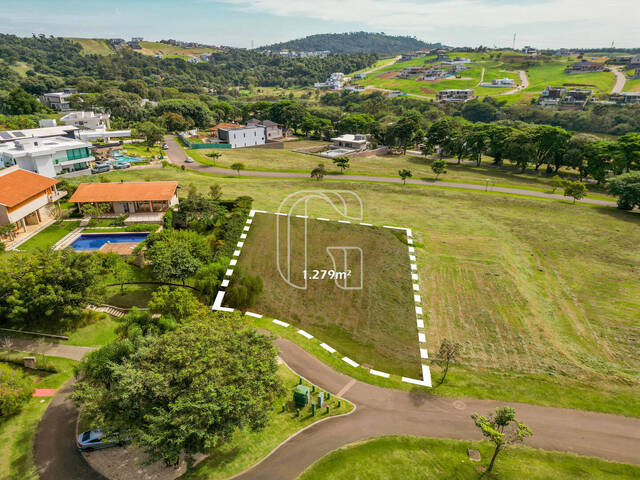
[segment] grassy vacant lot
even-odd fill
[[[144,42],[140,42],[141,50],[136,50],[136,52],[146,55],[153,55],[158,54],[164,56],[179,58],[183,58],[196,57],[203,53],[210,53],[216,51],[216,49],[210,48],[182,48],[184,47],[170,45],[158,42],[142,41]]]
[[[640,308],[640,251],[640,216],[606,207],[596,207],[498,194],[394,185],[359,184],[343,182],[215,177],[167,168],[155,170],[106,173],[112,181],[150,178],[156,180],[174,179],[207,192],[212,182],[222,184],[225,196],[250,195],[255,199],[254,208],[275,212],[284,196],[302,189],[348,189],[357,192],[365,204],[365,222],[411,226],[421,248],[417,248],[418,262],[429,352],[436,352],[443,337],[458,341],[465,346],[460,366],[453,367],[451,381],[435,392],[450,395],[525,401],[546,405],[556,405],[640,416],[639,379],[640,355],[638,315]],[[332,209],[318,206],[309,214],[337,218]]]
[[[283,150],[254,149],[250,148],[243,149],[215,150],[222,154],[215,162],[215,166],[229,168],[235,163],[243,163],[246,170],[262,171],[309,172],[319,163],[324,163],[329,173],[340,173],[339,169],[334,166],[331,159],[323,158],[293,151],[297,149],[326,145],[326,142],[305,140],[286,143]],[[459,165],[453,162],[447,166],[447,173],[440,176],[440,180],[467,183],[484,184],[490,179],[490,186],[504,186],[546,191],[550,190],[551,176],[546,175],[543,170],[537,172],[531,169],[522,174],[514,167],[495,168],[492,157],[485,157],[481,167],[468,163]],[[348,175],[368,175],[397,177],[399,169],[410,169],[415,179],[435,180],[435,176],[431,168],[432,159],[421,156],[408,154],[361,157],[351,157],[349,163],[350,167],[343,174]],[[186,154],[200,163],[213,166],[214,160],[205,155],[214,150],[202,149],[185,150]],[[596,192],[598,197],[613,199],[604,193],[603,189],[595,185],[588,185],[591,191]],[[562,168],[561,175],[577,179],[575,172]]]
[[[0,479],[5,480],[35,480],[39,478],[34,464],[33,453],[33,445],[37,426],[50,401],[50,398],[32,398],[16,416],[0,420]],[[60,388],[73,374],[74,361],[55,357],[47,357],[47,363],[57,368],[57,373],[51,373],[40,371],[29,371],[37,383],[37,388]],[[29,353],[15,355],[20,358]]]
[[[305,220],[291,217],[290,243],[291,247],[290,281],[300,287],[305,285],[303,274],[305,267],[309,277],[314,270],[351,271],[346,285],[352,288],[362,284],[362,290],[344,290],[328,277],[308,280],[306,289],[296,288],[286,283],[278,271],[276,224],[277,216],[269,214],[256,214],[238,264],[243,272],[261,276],[264,283],[264,291],[250,310],[289,322],[308,331],[359,363],[368,364],[379,370],[415,378],[421,374],[406,236],[390,229],[309,220],[307,228],[307,266],[304,261]],[[331,246],[352,246],[362,249],[362,256],[354,251],[348,255],[346,265],[341,252],[333,262],[326,249]],[[287,272],[286,251],[286,222],[283,217],[280,224],[280,269]],[[363,266],[360,274],[360,260]]]
[[[34,236],[17,248],[20,250],[28,251],[31,250],[35,250],[39,248],[50,248],[56,243],[79,226],[80,220],[76,221],[63,221],[57,222],[49,226]]]
[[[83,49],[83,54],[106,55],[111,55],[115,51],[108,45],[106,41],[102,39],[80,38],[69,38],[67,39],[80,44]]]
[[[595,93],[609,93],[615,82],[615,75],[611,72],[604,72],[569,75],[564,71],[567,66],[576,61],[575,57],[570,59],[556,60],[529,68],[527,72],[530,84],[524,92],[541,92],[548,85],[558,86],[567,85],[575,85],[578,89],[583,87],[593,89]]]
[[[452,480],[482,479],[519,480],[525,478],[529,480],[563,479],[567,480],[598,479],[632,479],[640,476],[640,467],[562,453],[554,453],[526,447],[519,447],[503,451],[496,461],[493,472],[484,475],[477,471],[478,463],[470,460],[467,455],[468,448],[478,449],[482,456],[481,465],[487,465],[492,453],[492,448],[488,442],[473,442],[401,436],[388,436],[355,443],[335,451],[315,463],[301,476],[299,480],[343,480],[400,478],[410,480],[444,478]]]

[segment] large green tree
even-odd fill
[[[631,210],[635,207],[640,208],[640,172],[636,171],[617,176],[611,179],[607,183],[608,192],[618,197],[618,207],[624,210]]]
[[[277,372],[276,351],[269,338],[256,332],[240,314],[207,313],[184,324],[181,328],[160,336],[144,337],[136,343],[117,343],[90,354],[79,369],[80,379],[74,391],[74,399],[88,418],[108,436],[117,433],[128,435],[133,443],[144,448],[152,460],[162,460],[166,465],[177,464],[184,453],[190,463],[194,454],[211,452],[227,443],[238,429],[260,430],[266,425],[275,399],[283,392]]]

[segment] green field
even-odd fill
[[[114,53],[114,50],[108,45],[106,41],[102,39],[80,38],[68,38],[68,39],[80,44],[82,46],[84,54],[107,55]]]
[[[640,254],[635,246],[640,242],[640,217],[614,209],[489,193],[397,185],[298,180],[215,177],[167,168],[155,170],[106,173],[111,180],[178,180],[186,190],[191,185],[205,192],[213,182],[222,184],[225,196],[251,195],[254,199],[254,208],[275,212],[284,196],[302,189],[337,188],[356,191],[365,203],[365,222],[381,225],[391,222],[412,228],[418,244],[417,254],[429,352],[436,352],[443,337],[459,341],[465,346],[460,366],[453,369],[451,379],[437,391],[447,395],[516,400],[640,416],[638,369],[640,365],[637,314],[640,307]],[[334,211],[319,207],[309,214],[335,218]]]
[[[609,93],[615,84],[615,75],[611,72],[603,72],[569,75],[564,70],[567,66],[577,59],[571,58],[567,60],[555,61],[532,67],[527,70],[527,74],[530,83],[525,92],[541,92],[547,86],[555,86],[572,85],[578,88],[586,88],[593,89],[595,93]]]
[[[421,373],[406,235],[384,228],[310,220],[306,226],[307,244],[305,249],[305,220],[291,217],[291,230],[288,237],[284,218],[280,223],[280,268],[282,272],[290,272],[288,279],[295,287],[287,283],[279,274],[276,247],[277,215],[257,214],[254,219],[239,262],[242,271],[263,278],[264,290],[250,310],[291,323],[310,332],[350,358],[379,370],[413,378],[419,378]],[[332,270],[350,273],[346,281],[334,281],[320,273],[317,279],[311,278],[314,271]],[[362,253],[350,251],[345,261],[342,250],[331,258],[325,250],[331,246],[345,246],[361,248]],[[291,244],[290,261],[287,264],[287,237]],[[362,289],[349,290],[340,288],[337,284],[349,288],[356,288],[361,285]],[[305,265],[305,252],[309,261]],[[305,268],[307,280],[305,287]]]
[[[214,165],[213,160],[205,155],[210,152],[215,151],[223,154],[215,162],[215,166],[229,168],[236,162],[243,163],[246,170],[294,172],[309,172],[319,163],[323,163],[330,173],[339,173],[339,169],[335,167],[330,159],[297,152],[293,150],[302,148],[327,145],[327,142],[311,141],[286,142],[283,150],[244,148],[224,150],[195,149],[185,150],[186,154],[198,162],[207,165]],[[542,171],[537,172],[530,170],[521,175],[518,169],[507,167],[500,169],[491,165],[493,158],[485,157],[483,163],[480,167],[468,164],[451,164],[447,166],[447,173],[440,176],[440,180],[485,185],[488,179],[491,186],[503,186],[550,191],[551,178]],[[434,180],[435,176],[430,166],[433,160],[421,156],[411,155],[383,155],[385,156],[350,157],[349,166],[344,175],[371,175],[397,177],[399,169],[409,169],[415,178]],[[612,199],[599,187],[592,185],[588,186],[598,197]],[[575,177],[575,172],[562,169],[561,174],[571,178]]]
[[[483,474],[477,470],[478,462],[470,461],[466,452],[470,448],[479,450],[482,456],[481,465],[486,466],[492,454],[492,446],[487,442],[473,442],[402,436],[388,436],[355,443],[335,451],[316,462],[300,476],[300,480],[379,480],[397,478],[408,480],[440,479],[459,480],[473,479],[528,480],[545,480],[549,479],[580,480],[586,479],[597,480],[631,480],[640,476],[640,467],[569,454],[550,452],[519,446],[501,453],[492,472]]]
[[[158,42],[142,41],[140,45],[142,49],[136,51],[144,55],[153,55],[158,54],[168,58],[182,58],[184,59],[192,57],[197,57],[203,53],[211,53],[217,50],[213,48],[182,48],[184,47],[170,45]]]

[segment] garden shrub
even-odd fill
[[[19,412],[24,405],[28,402],[35,388],[33,380],[29,377],[24,375],[22,371],[11,367],[3,363],[0,363],[0,419],[3,419]]]

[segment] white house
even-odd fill
[[[275,139],[279,139],[283,137],[283,133],[282,129],[278,123],[268,120],[261,121],[254,118],[247,121],[247,126],[252,127],[264,127],[266,134],[266,139],[269,140]]]
[[[56,92],[46,93],[39,98],[40,102],[48,107],[54,110],[61,111],[67,111],[71,109],[70,102],[70,98],[73,94],[77,94],[78,90],[74,88],[66,88],[61,92]]]
[[[72,125],[80,128],[95,129],[102,128],[100,127],[110,128],[110,114],[106,113],[100,113],[85,111],[73,111],[63,116],[60,120],[64,125]]]
[[[490,82],[484,82],[480,84],[480,86],[489,87],[513,87],[515,83],[513,79],[504,77],[506,78],[496,79],[495,79]]]
[[[0,170],[0,225],[15,224],[15,230],[7,234],[3,240],[10,241],[20,234],[31,230],[29,227],[38,225],[53,217],[55,212],[55,202],[66,195],[67,191],[58,191],[56,187],[58,181],[21,169],[16,165],[8,168]]]
[[[224,142],[230,144],[232,148],[236,148],[249,147],[258,145],[262,145],[266,143],[266,129],[262,126],[248,126],[244,127],[231,129],[225,128],[218,128],[218,138]]]
[[[28,138],[37,138],[66,137],[72,139],[76,137],[77,127],[73,126],[45,126],[47,127],[6,131],[0,131],[0,144]]]
[[[52,137],[48,138],[28,138],[0,144],[0,166],[9,167],[16,164],[22,169],[30,171],[46,177],[52,178],[60,174],[87,169],[94,160],[90,149],[91,144],[81,140],[64,137]]]
[[[342,135],[331,139],[333,143],[332,147],[339,148],[347,148],[360,151],[366,149],[368,141],[366,135],[362,134],[344,134]]]

